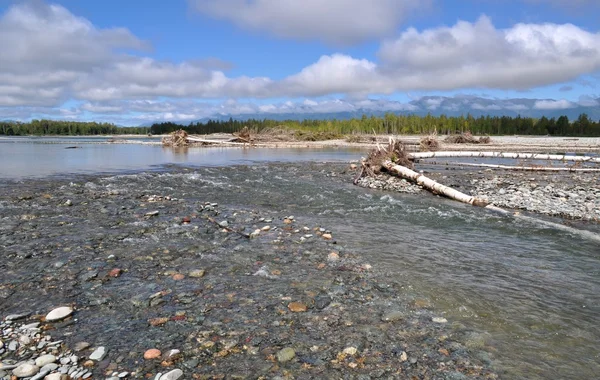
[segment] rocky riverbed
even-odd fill
[[[441,379],[498,378],[490,368],[493,358],[482,335],[455,325],[433,310],[427,300],[407,298],[403,281],[385,276],[383,268],[372,267],[360,253],[348,250],[330,226],[314,225],[270,207],[268,199],[257,201],[258,206],[218,203],[212,197],[229,198],[215,191],[222,184],[205,180],[192,170],[174,169],[168,173],[145,173],[128,175],[38,179],[3,183],[0,187],[0,251],[0,379],[98,379],[141,378],[165,380],[176,379],[284,379],[333,378],[356,379],[397,378]],[[223,187],[224,192],[243,192],[243,188]]]
[[[496,206],[508,209],[525,211],[533,213],[573,220],[600,222],[600,176],[595,172],[586,173],[568,172],[518,172],[494,169],[476,170],[471,169],[447,170],[441,171],[437,168],[423,164],[424,169],[423,174],[447,186],[485,200]],[[408,193],[417,193],[424,190],[420,187],[405,180],[385,174],[374,177],[364,177],[359,180],[358,185],[367,188]]]

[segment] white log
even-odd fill
[[[390,161],[384,161],[383,166],[391,172],[399,175],[404,178],[415,181],[418,184],[431,191],[445,195],[450,198],[465,203],[478,206],[485,206],[484,208],[498,213],[537,224],[563,231],[600,243],[600,235],[594,233],[590,231],[577,229],[564,225],[522,215],[517,212],[511,212],[493,205],[490,205],[478,199],[441,184],[423,175],[403,166],[394,164]]]
[[[243,143],[228,141],[212,140],[199,138],[193,137],[187,137],[187,140],[193,142],[198,142],[216,144],[222,144],[241,145],[250,145],[247,143]]]
[[[395,164],[390,161],[384,161],[383,166],[389,171],[395,173],[401,176],[401,177],[409,179],[429,190],[435,193],[443,194],[449,198],[472,205],[481,206],[486,206],[488,203],[472,196],[463,193],[447,186],[441,184],[427,177],[404,166]]]
[[[600,172],[600,168],[584,168],[562,167],[544,167],[522,166],[494,165],[496,164],[471,163],[451,162],[433,162],[429,164],[440,165],[445,165],[475,167],[480,167],[500,169],[523,171],[557,171],[580,172]]]
[[[411,159],[443,158],[463,157],[498,158],[523,159],[548,160],[565,161],[584,162],[591,162],[600,163],[600,157],[565,155],[552,155],[546,154],[524,153],[496,152],[474,152],[452,151],[439,151],[435,152],[420,152],[410,153],[409,155]]]

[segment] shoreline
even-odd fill
[[[591,153],[600,154],[600,138],[594,137],[522,136],[492,136],[490,144],[450,144],[443,141],[443,136],[438,136],[441,144],[441,150],[460,151],[497,151],[547,153]],[[390,137],[405,143],[411,151],[418,151],[419,140],[424,136],[412,135],[356,135],[365,142],[350,142],[345,139],[314,141],[297,141],[291,140],[279,141],[269,140],[268,136],[256,135],[260,137],[255,144],[239,145],[222,143],[217,145],[222,147],[259,148],[326,148],[333,147],[371,149],[376,148],[378,144],[386,144]],[[160,139],[166,135],[147,136],[129,135],[111,135],[101,136],[93,135],[91,136],[38,136],[56,139],[64,137],[75,140],[80,139],[101,138],[115,139],[115,141],[93,142],[104,144],[129,144],[162,145]],[[202,135],[203,138],[217,138],[232,137],[228,134],[215,134],[211,135]],[[187,148],[206,147],[211,146],[199,144],[192,144]],[[10,141],[12,137],[0,137],[1,141]],[[150,139],[158,141],[136,141],[140,139]],[[23,136],[23,138],[30,138],[33,136]]]

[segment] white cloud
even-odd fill
[[[82,114],[125,115],[140,118],[139,114],[147,114],[149,118],[172,116],[181,120],[204,117],[217,113],[240,114],[248,113],[321,112],[351,111],[361,108],[376,110],[415,110],[416,104],[373,100],[369,96],[407,91],[452,90],[464,88],[527,89],[537,86],[567,82],[587,74],[590,79],[600,71],[600,36],[569,24],[518,24],[508,30],[497,29],[486,16],[473,23],[462,21],[453,26],[418,31],[410,28],[397,37],[382,44],[377,61],[340,54],[325,55],[298,72],[280,80],[263,77],[229,77],[225,72],[231,65],[214,58],[169,62],[161,61],[146,55],[149,45],[124,28],[98,28],[85,19],[74,15],[61,6],[35,2],[36,6],[17,3],[0,16],[0,40],[2,44],[0,63],[0,105],[3,115],[36,113],[45,108],[51,116],[77,117]],[[275,99],[317,97],[332,96],[346,100],[307,100],[301,103],[243,102],[228,102],[215,106],[223,99]],[[456,110],[459,103],[429,98],[423,108],[434,110]],[[60,108],[69,98],[80,102],[79,114]],[[501,109],[523,110],[521,103],[509,104],[504,102]],[[261,0],[250,3],[240,0],[243,7],[263,7]],[[392,0],[375,2],[373,8],[392,6]],[[309,0],[306,12],[311,12],[317,3]],[[493,105],[483,102],[481,108],[494,111]],[[540,107],[557,107],[561,104],[540,103]],[[459,99],[465,104],[472,104],[471,99]],[[214,102],[198,102],[198,99],[210,99]],[[593,99],[584,101],[589,105],[598,100]],[[332,10],[341,5],[331,2]],[[19,111],[7,112],[12,106]],[[321,7],[325,13],[334,11]]]
[[[227,20],[245,29],[269,32],[279,37],[302,39],[321,40],[331,43],[351,44],[369,39],[391,35],[410,12],[419,7],[427,7],[431,0],[329,0],[325,1],[319,0],[188,0],[192,7],[198,11],[218,19]]]
[[[465,88],[523,89],[572,80],[582,75],[600,70],[600,34],[593,34],[570,24],[561,25],[551,24],[518,24],[507,30],[496,29],[489,18],[484,16],[474,23],[461,21],[452,27],[443,27],[420,32],[410,28],[397,39],[384,42],[379,53],[387,77],[396,79],[395,90],[445,90]]]
[[[580,96],[578,101],[577,104],[584,107],[596,107],[600,106],[600,98],[594,98],[591,96],[585,95],[581,95],[583,96]]]
[[[115,57],[114,50],[125,49],[144,49],[146,44],[123,28],[97,29],[89,21],[75,16],[63,7],[56,5],[46,5],[42,3],[24,3],[9,8],[0,18],[0,41],[2,41],[2,57],[0,61],[0,105],[18,106],[23,105],[58,105],[69,97],[69,85],[83,75],[91,73],[95,69],[101,68],[111,64]]]
[[[392,93],[393,87],[386,86],[385,79],[378,73],[376,64],[365,59],[356,59],[346,55],[336,54],[329,56],[323,56],[315,63],[305,68],[297,74],[288,77],[276,84],[275,91],[282,95],[315,96],[337,93],[368,93],[377,88],[376,92],[385,93]]]
[[[561,99],[563,100],[539,100],[535,102],[534,107],[535,109],[544,110],[561,110],[565,109],[574,108],[577,106],[576,104],[567,100]]]

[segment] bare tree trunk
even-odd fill
[[[491,211],[497,212],[504,215],[510,216],[533,223],[567,232],[600,243],[600,235],[594,233],[590,231],[576,229],[568,226],[539,219],[514,213],[498,207],[489,204],[476,198],[463,193],[430,179],[423,175],[403,166],[394,164],[390,161],[386,161],[382,164],[387,170],[400,176],[407,179],[412,180],[432,192],[442,194],[450,198],[461,202],[483,207]]]
[[[485,207],[488,203],[480,199],[468,195],[444,185],[441,184],[427,177],[404,166],[394,164],[390,161],[384,161],[383,166],[390,172],[395,173],[404,178],[409,179],[429,190],[434,193],[442,194],[449,198],[465,203],[476,206]]]
[[[429,162],[429,164],[436,165],[459,166],[476,167],[480,167],[500,169],[523,171],[552,171],[583,172],[600,172],[600,168],[585,168],[563,167],[548,167],[542,166],[538,167],[534,166],[509,166],[505,165],[485,164],[472,163],[450,162]]]
[[[438,158],[445,157],[443,158],[462,157],[499,158],[522,159],[547,160],[583,162],[589,162],[600,163],[600,157],[564,155],[552,155],[546,154],[524,153],[494,152],[474,152],[452,151],[438,151],[436,152],[418,152],[410,154],[410,158],[415,159]]]

